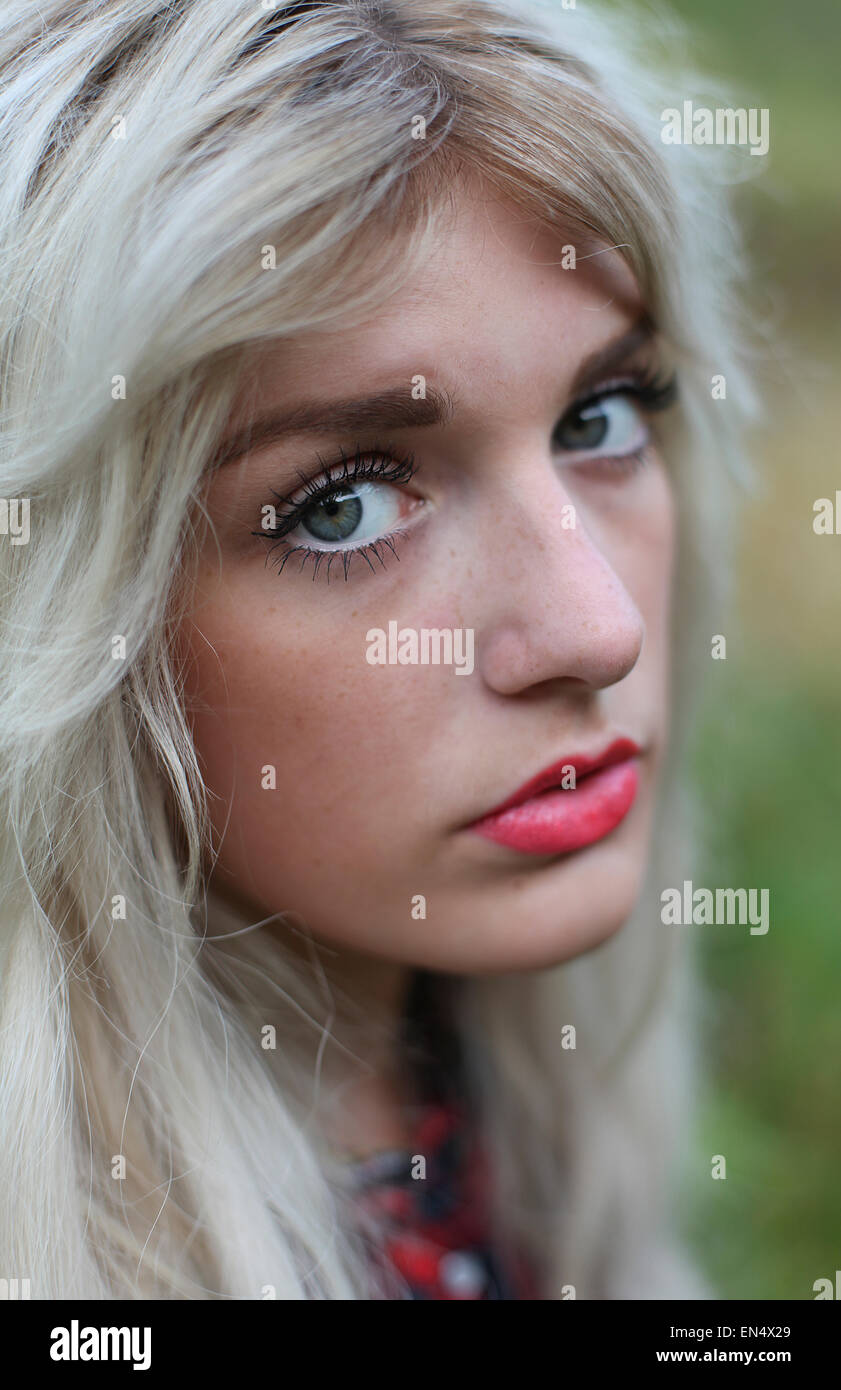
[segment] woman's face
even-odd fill
[[[465,193],[423,271],[369,320],[259,349],[231,421],[229,459],[212,477],[206,503],[214,532],[204,544],[185,634],[192,656],[187,688],[195,738],[210,791],[219,853],[214,885],[258,919],[295,912],[317,940],[382,961],[471,974],[537,968],[586,952],[616,931],[631,911],[643,872],[666,722],[669,602],[674,516],[669,479],[651,438],[648,410],[632,393],[656,371],[633,277],[615,252],[572,259],[560,240],[507,204]]]

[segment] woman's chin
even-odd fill
[[[417,964],[426,968],[472,975],[490,975],[551,968],[600,947],[620,933],[637,906],[646,867],[645,856],[632,846],[606,843],[554,861],[543,861],[539,872],[534,865],[506,880],[496,879],[470,895],[463,895],[447,909],[441,902],[435,918],[435,932],[417,938]]]

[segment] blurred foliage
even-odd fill
[[[714,827],[706,846],[706,864],[693,881],[700,886],[766,886],[770,891],[770,926],[766,935],[752,935],[746,926],[701,927],[698,954],[709,992],[699,1037],[706,1077],[693,1152],[699,1168],[687,1185],[694,1203],[688,1222],[696,1248],[719,1295],[734,1298],[814,1298],[813,1283],[841,1268],[841,1185],[837,1182],[841,1143],[841,858],[839,847],[841,816],[841,713],[837,687],[811,682],[773,653],[759,647],[720,664],[720,688],[710,700],[696,747],[696,785]],[[708,1178],[713,1153],[727,1156],[727,1180],[698,1182],[701,1170]]]
[[[841,537],[814,535],[813,502],[841,490],[839,358],[841,223],[838,170],[840,6],[837,0],[671,0],[669,8],[688,25],[692,66],[722,83],[736,105],[769,107],[771,152],[754,178],[738,188],[736,203],[755,275],[750,301],[769,344],[757,364],[764,413],[754,450],[760,484],[743,515],[734,606],[718,630],[728,636],[727,661],[713,663],[694,755],[695,786],[712,830],[700,852],[694,885],[770,888],[770,931],[761,937],[740,926],[705,926],[697,930],[698,959],[705,992],[701,1035],[702,1089],[686,1182],[688,1235],[717,1297],[813,1299],[813,1283],[841,1268],[841,745]],[[726,1181],[709,1177],[714,1153],[727,1157]]]

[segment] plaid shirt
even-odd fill
[[[515,1251],[502,1248],[490,1235],[489,1208],[490,1175],[488,1165],[468,1123],[466,1111],[457,1101],[431,1101],[420,1108],[411,1151],[386,1151],[352,1165],[352,1185],[360,1229],[367,1241],[380,1285],[392,1290],[396,1299],[461,1301],[538,1299],[536,1279],[527,1262]]]

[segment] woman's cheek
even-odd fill
[[[293,601],[278,602],[255,595],[252,583],[220,585],[194,612],[191,687],[196,696],[192,727],[209,788],[225,804],[234,795],[234,815],[286,824],[296,836],[335,832],[363,813],[376,817],[377,807],[387,801],[393,780],[388,771],[407,767],[416,722],[425,723],[421,708],[429,692],[413,670],[373,667],[366,661],[368,617],[352,608],[343,623],[315,624],[295,617]],[[272,580],[260,567],[258,579],[265,584]]]

